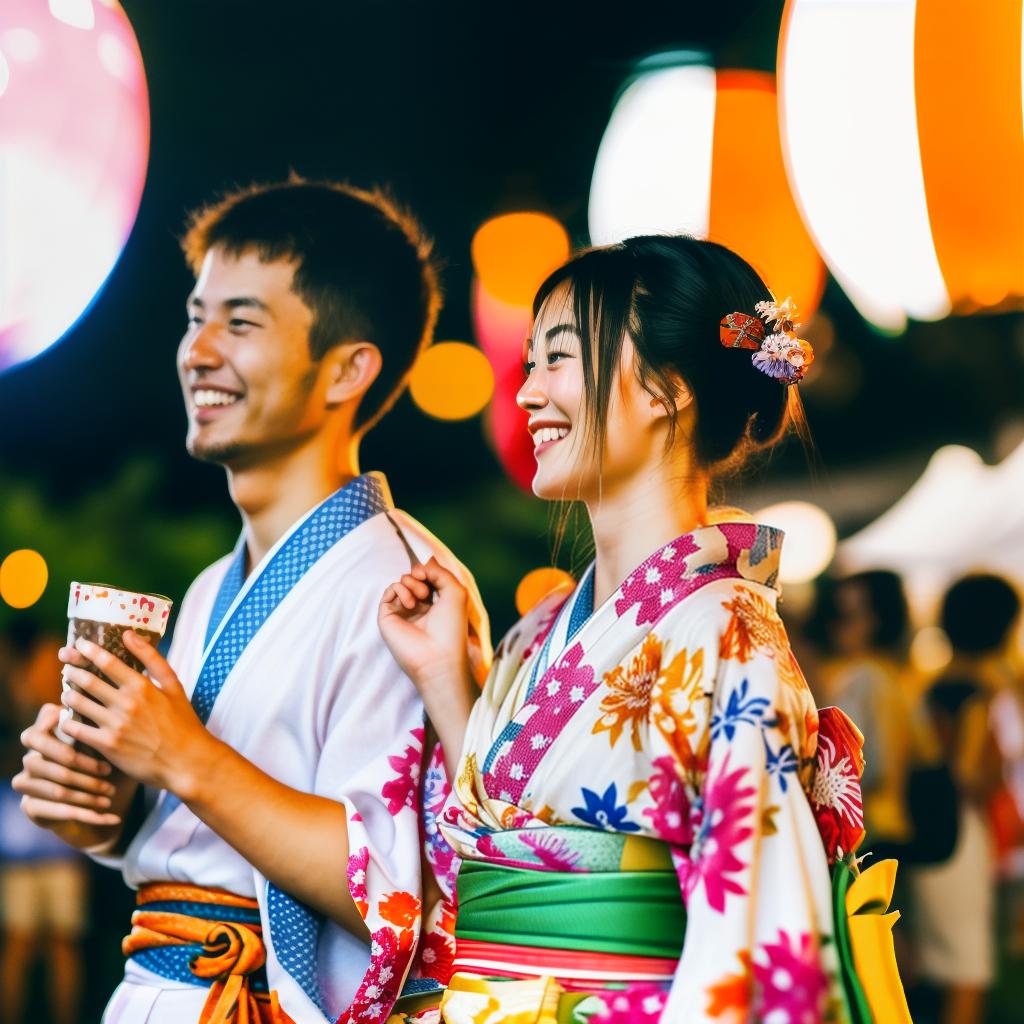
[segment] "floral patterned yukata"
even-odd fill
[[[436,930],[428,940],[428,960],[455,971],[441,1008],[411,1019],[480,1024],[589,1021],[595,1024],[767,1021],[796,1024],[848,1020],[833,932],[832,882],[819,822],[849,852],[861,834],[858,768],[831,740],[814,802],[819,719],[810,692],[793,656],[776,608],[781,532],[748,521],[702,527],[653,552],[600,608],[592,609],[593,566],[572,593],[560,592],[542,601],[504,638],[471,718],[455,790],[442,811],[440,831],[462,860],[455,948]],[[461,928],[479,895],[491,910],[477,930]],[[491,870],[505,871],[513,880],[495,905]],[[623,872],[649,881],[621,895],[615,878]],[[577,878],[577,901],[547,882]],[[518,928],[532,929],[526,940],[494,934]]]

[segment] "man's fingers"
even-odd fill
[[[23,796],[90,808],[99,811],[106,811],[111,805],[110,797],[69,787],[48,779],[34,776],[24,770],[12,779],[12,788]]]
[[[111,685],[94,674],[86,670],[66,665],[63,671],[63,678],[67,681],[74,684],[88,696],[94,703],[98,702],[102,706],[108,706],[116,700],[117,688]],[[66,706],[70,706],[67,699],[74,691],[67,691],[62,699]]]
[[[80,772],[51,761],[34,751],[30,751],[23,758],[24,774],[33,778],[44,779],[71,788],[98,795],[114,796],[116,789],[113,784],[94,775]]]
[[[30,750],[37,752],[47,759],[56,763],[91,775],[108,776],[112,770],[110,765],[91,756],[76,750],[73,746],[60,740],[53,734],[52,730],[59,720],[60,708],[50,704],[56,715],[48,713],[45,720],[53,724],[45,730],[40,723],[25,730],[21,735],[21,743]],[[74,724],[69,722],[65,725]]]
[[[133,630],[125,630],[122,637],[126,647],[143,665],[151,680],[156,682],[159,688],[166,691],[176,690],[184,692],[179,679],[167,661],[152,644],[148,642]]]
[[[64,646],[59,649],[58,654],[58,659],[65,664],[72,665],[81,668],[88,668],[90,664],[88,660],[73,646]]]
[[[80,636],[74,645],[97,669],[119,686],[128,686],[138,681],[140,674],[100,646]],[[67,672],[80,671],[74,668],[68,668]]]
[[[110,725],[113,720],[111,712],[103,705],[90,697],[69,689],[63,694],[62,699],[65,706],[78,713],[84,718],[99,726]]]
[[[427,581],[440,593],[444,593],[461,591],[463,598],[465,595],[465,589],[457,577],[438,562],[434,556],[424,565]]]
[[[100,826],[114,826],[122,823],[121,817],[114,813],[97,811],[87,808],[30,796],[22,796],[21,809],[29,818],[38,823],[53,822],[76,822],[87,825]]]

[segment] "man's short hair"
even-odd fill
[[[314,314],[309,336],[311,357],[319,361],[335,344],[360,340],[374,344],[381,352],[383,368],[362,399],[355,415],[355,429],[365,431],[377,422],[400,395],[418,355],[431,339],[441,301],[436,271],[431,259],[431,245],[415,218],[380,190],[362,190],[341,182],[308,182],[295,178],[285,183],[247,186],[192,214],[181,244],[187,261],[197,275],[207,252],[217,246],[232,257],[254,251],[262,261],[290,260],[295,264],[293,289]]]

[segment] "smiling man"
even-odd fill
[[[123,982],[107,1005],[106,1024],[175,1022],[385,1020],[407,971],[422,910],[417,807],[424,713],[416,692],[383,645],[375,620],[379,595],[392,578],[435,553],[452,565],[451,555],[417,524],[393,508],[384,477],[358,471],[358,443],[394,402],[433,327],[440,299],[429,255],[416,224],[381,195],[340,185],[293,182],[239,192],[194,216],[183,247],[197,278],[177,362],[188,414],[187,448],[195,458],[223,465],[244,528],[235,551],[202,573],[184,599],[167,661],[128,631],[124,644],[147,666],[148,679],[86,641],[61,651],[66,677],[85,693],[67,692],[64,702],[89,721],[63,723],[66,733],[107,757],[113,768],[63,744],[52,734],[61,709],[48,705],[23,737],[29,752],[16,782],[26,814],[91,855],[121,869],[138,896]],[[478,614],[472,653],[488,656],[487,622]],[[95,666],[118,685],[113,687],[89,671]]]

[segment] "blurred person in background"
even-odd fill
[[[908,777],[915,741],[907,679],[908,606],[899,575],[881,569],[843,577],[824,590],[815,619],[833,657],[822,665],[820,704],[836,704],[856,722],[864,734],[865,765],[862,780],[867,849],[878,843],[905,843],[911,838],[912,826],[906,802]]]
[[[995,898],[998,852],[992,811],[1005,807],[1006,780],[1019,778],[1021,752],[1019,739],[1022,729],[1021,680],[1011,660],[1009,647],[1020,612],[1020,598],[1009,583],[996,575],[978,574],[963,578],[949,589],[942,604],[941,623],[952,645],[953,660],[926,692],[924,701],[956,785],[960,833],[953,854],[944,864],[916,869],[912,874],[918,949],[923,974],[943,991],[943,1024],[976,1024],[983,1019],[985,996],[995,974]],[[1004,835],[1004,845],[1012,846],[1021,839]]]
[[[21,615],[11,629],[11,652],[5,666],[0,666],[5,719],[2,756],[3,778],[0,782],[0,921],[3,931],[0,950],[0,1023],[5,1024],[28,1024],[28,992],[38,965],[42,966],[53,1024],[78,1023],[82,988],[82,960],[81,937],[86,924],[87,880],[86,864],[80,854],[49,831],[30,822],[19,810],[20,799],[8,781],[17,769],[22,752],[17,733],[31,724],[40,705],[59,699],[61,680],[52,655],[60,639],[41,632],[31,620]]]

